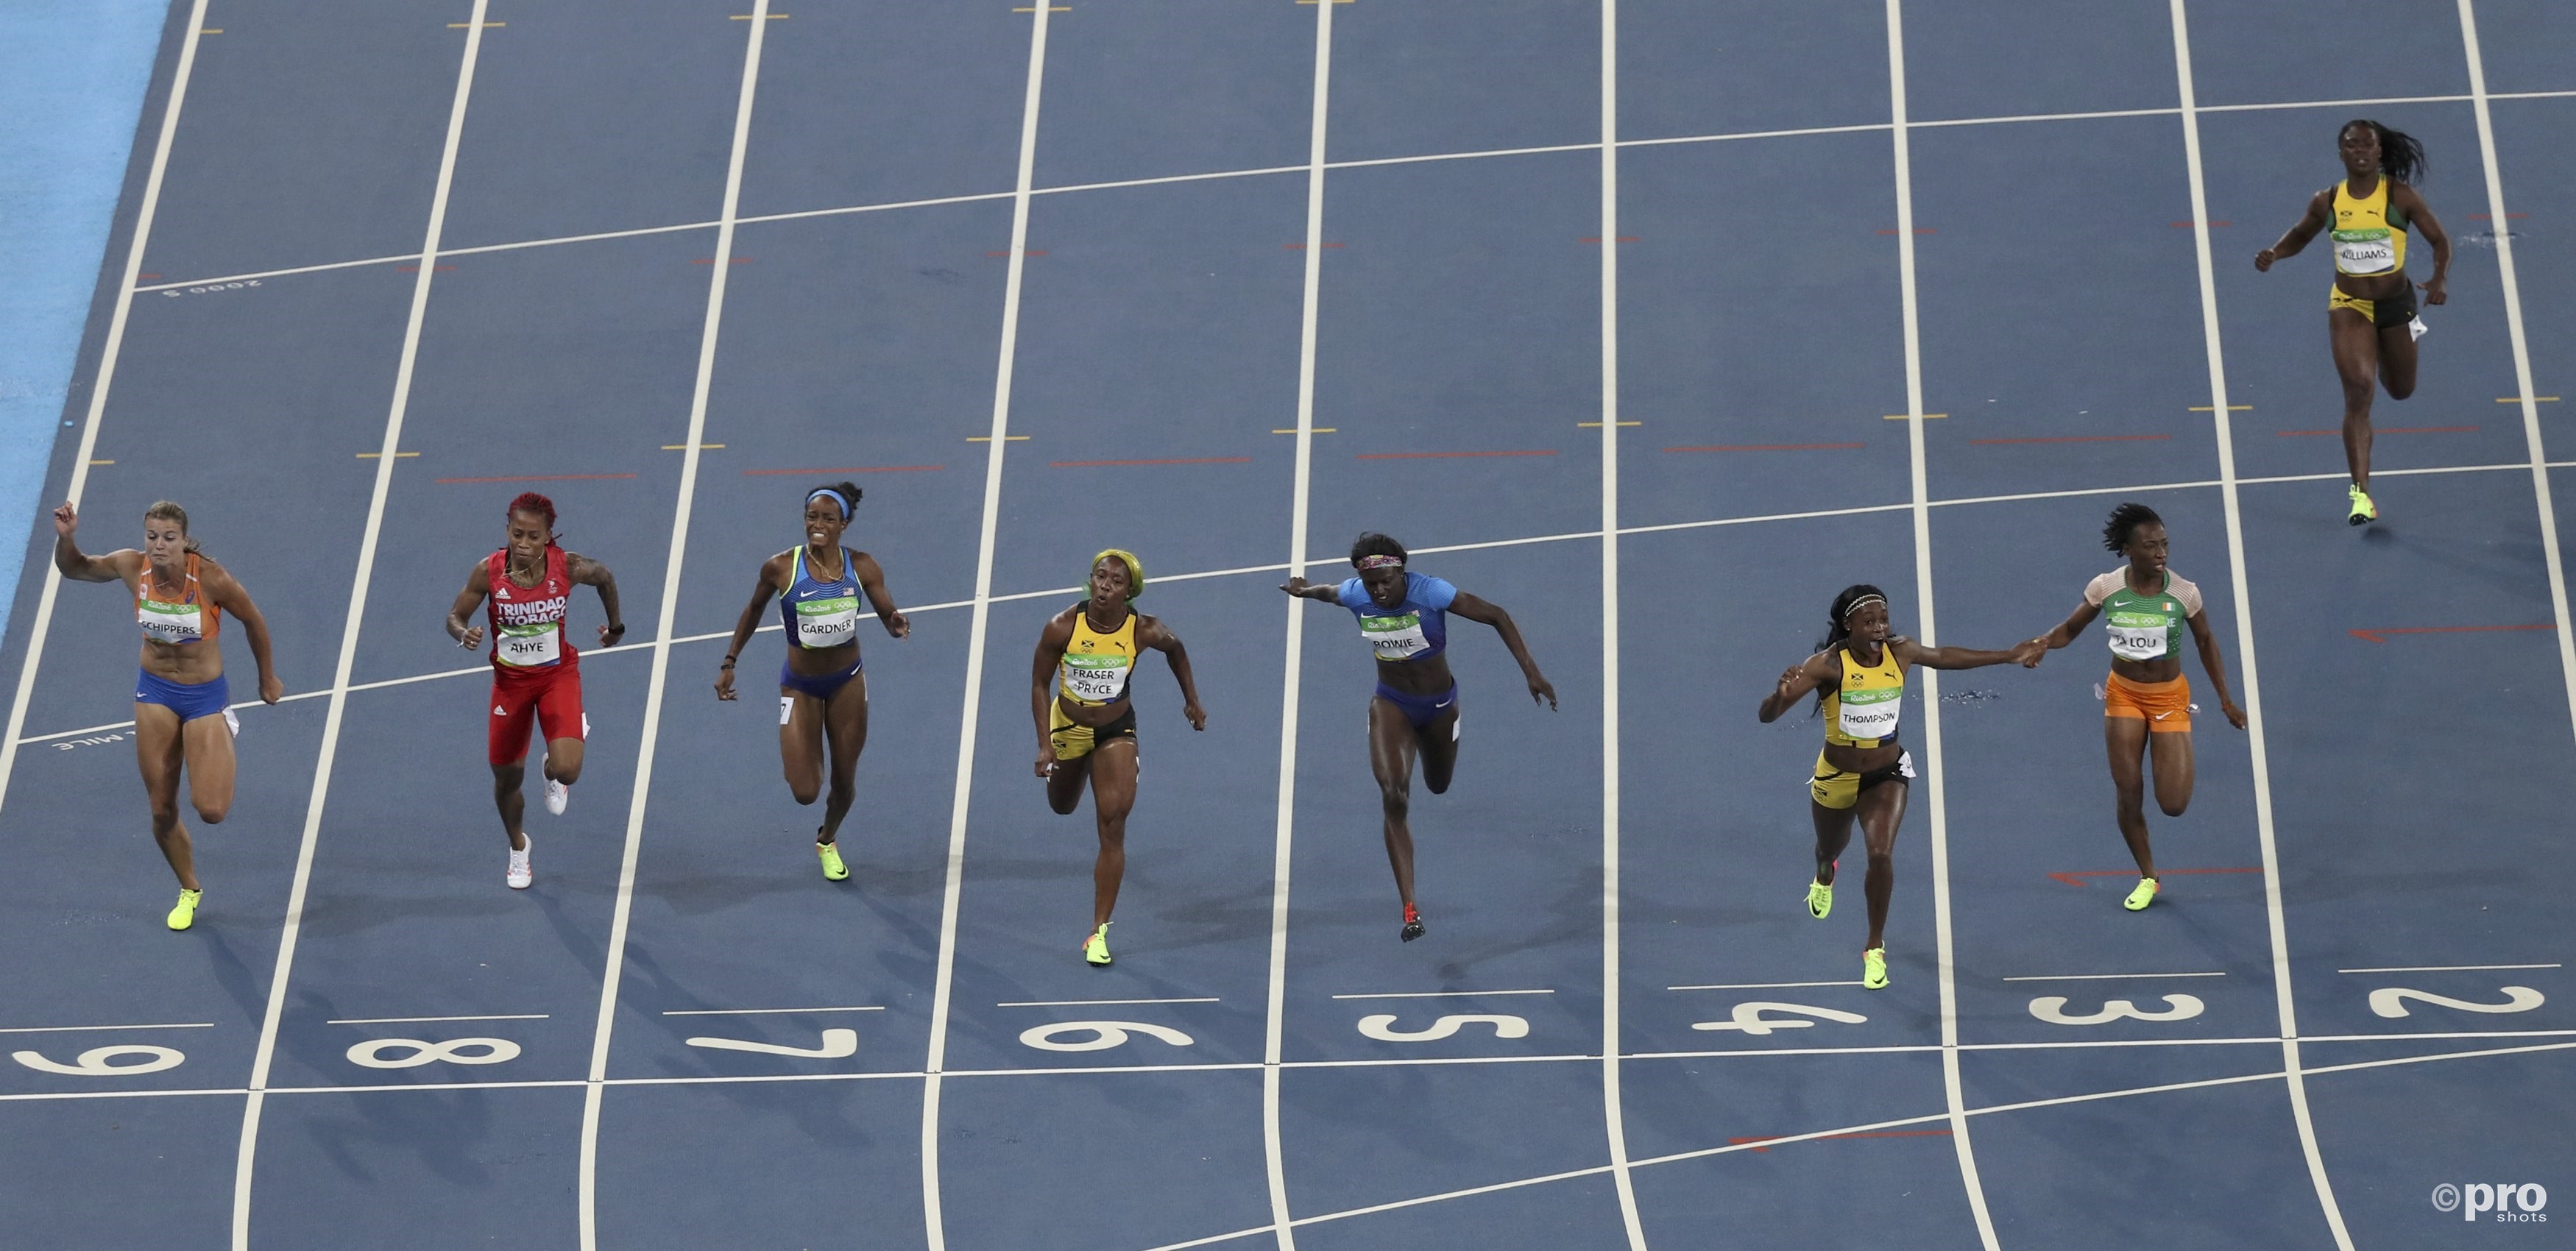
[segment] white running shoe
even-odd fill
[[[523,835],[523,840],[529,843],[528,847],[510,851],[509,856],[509,865],[505,881],[510,889],[527,889],[533,882],[531,856],[533,840]]]
[[[550,778],[544,781],[545,807],[550,814],[560,816],[567,810],[569,795],[569,786]]]

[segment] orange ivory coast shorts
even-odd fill
[[[2106,682],[2105,712],[2107,717],[2142,719],[2147,722],[2149,732],[2189,732],[2191,725],[2191,699],[2187,677],[2181,675],[2162,683],[2145,683],[2129,680],[2113,672]]]

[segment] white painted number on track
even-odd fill
[[[1125,1044],[1133,1033],[1145,1034],[1174,1047],[1191,1046],[1195,1039],[1182,1031],[1164,1026],[1128,1021],[1071,1021],[1038,1026],[1025,1030],[1019,1036],[1022,1043],[1036,1049],[1059,1052],[1084,1052],[1111,1049]],[[1085,1033],[1093,1037],[1059,1042],[1058,1035]]]
[[[181,288],[164,289],[159,293],[168,298],[178,298],[184,295],[202,294],[259,287],[262,281],[255,279],[239,281],[217,283]]]
[[[820,1047],[806,1048],[744,1040],[713,1037],[691,1037],[686,1040],[687,1046],[799,1058],[826,1059],[845,1058],[854,1055],[858,1048],[857,1031],[847,1028],[829,1028],[822,1031]]]
[[[346,1053],[349,1060],[360,1066],[379,1069],[398,1069],[418,1067],[437,1062],[477,1065],[502,1063],[521,1055],[521,1045],[508,1039],[472,1037],[439,1042],[402,1038],[381,1038],[354,1044]],[[388,1059],[383,1053],[390,1050],[404,1050],[407,1054]]]
[[[2464,1011],[2493,1014],[2525,1012],[2538,1008],[2546,1001],[2543,993],[2532,987],[2511,985],[2498,988],[2507,998],[2506,1002],[2497,1004],[2468,1001],[2409,988],[2390,987],[2373,990],[2369,996],[2369,1005],[2374,1014],[2383,1018],[2403,1018],[2411,1015],[2405,1001],[2410,999],[2420,1002]]]
[[[2109,1000],[2099,1012],[2081,1016],[2071,1015],[2063,1011],[2069,1001],[2066,997],[2041,997],[2032,999],[2029,1004],[2030,1015],[2044,1022],[2068,1026],[2101,1025],[2124,1019],[2157,1022],[2176,1022],[2196,1018],[2206,1010],[2203,1001],[2189,994],[2168,994],[2162,997],[2168,1006],[2164,1011],[2153,1012],[2140,1010],[2128,999]]]
[[[1357,1023],[1358,1032],[1371,1039],[1393,1042],[1428,1042],[1450,1038],[1469,1024],[1491,1025],[1498,1039],[1517,1039],[1527,1036],[1530,1027],[1523,1017],[1504,1014],[1457,1014],[1441,1016],[1427,1029],[1407,1031],[1394,1028],[1396,1014],[1379,1014],[1363,1017]]]
[[[15,1050],[11,1057],[25,1067],[49,1073],[71,1076],[115,1076],[148,1074],[177,1067],[186,1059],[182,1051],[167,1047],[135,1044],[103,1046],[83,1052],[70,1065],[56,1062],[33,1050]],[[130,1056],[149,1057],[134,1063],[114,1063],[118,1058]]]
[[[1696,1022],[1691,1028],[1702,1031],[1739,1030],[1754,1036],[1766,1035],[1778,1029],[1810,1028],[1819,1020],[1850,1024],[1863,1024],[1869,1019],[1863,1014],[1801,1004],[1761,1001],[1750,1001],[1735,1004],[1729,1021]],[[1782,1019],[1764,1016],[1765,1012],[1795,1014],[1816,1019]]]

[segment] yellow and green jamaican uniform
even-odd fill
[[[2333,187],[2333,219],[2331,235],[2337,272],[2341,275],[2364,276],[2404,275],[2407,238],[2405,211],[2390,206],[2391,179],[2383,174],[2371,196],[2356,199],[2349,193],[2349,179]],[[2380,328],[2406,326],[2417,314],[2412,282],[2402,282],[2399,296],[2377,301],[2352,297],[2337,287],[2331,289],[2329,309],[2350,308]]]
[[[1866,749],[1896,742],[1904,689],[1904,676],[1891,646],[1881,644],[1882,659],[1876,666],[1861,666],[1846,645],[1834,649],[1840,668],[1839,685],[1823,696],[1826,743]],[[1814,802],[1828,809],[1847,810],[1855,806],[1861,792],[1887,782],[1909,782],[1916,776],[1908,752],[1902,751],[1892,764],[1863,774],[1833,768],[1820,749],[1810,789]]]
[[[1063,710],[1064,700],[1088,706],[1106,706],[1126,697],[1137,654],[1137,614],[1131,609],[1117,629],[1105,633],[1093,629],[1083,605],[1077,605],[1073,632],[1059,664],[1058,676],[1061,699],[1050,703],[1050,739],[1057,761],[1072,761],[1090,754],[1095,748],[1122,738],[1133,742],[1136,737],[1136,718],[1132,706],[1109,724],[1096,728],[1073,722]]]
[[[2196,585],[2167,571],[2161,589],[2148,595],[2132,590],[2125,567],[2094,578],[2085,589],[2085,601],[2101,609],[2113,656],[2141,663],[2179,654],[2188,619],[2202,610],[2203,599]],[[2150,733],[2190,732],[2190,687],[2181,674],[2164,682],[2138,682],[2112,672],[2105,683],[2105,717],[2145,720]]]

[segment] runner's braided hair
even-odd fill
[[[1350,562],[1356,569],[1364,558],[1371,556],[1389,556],[1400,562],[1408,560],[1408,553],[1402,544],[1386,534],[1375,532],[1365,532],[1351,545]]]
[[[1838,648],[1851,634],[1847,620],[1856,605],[1873,597],[1885,603],[1885,593],[1871,584],[1855,584],[1846,588],[1835,597],[1830,607],[1828,634],[1815,645],[1818,652],[1828,652]],[[1816,698],[1816,708],[1820,711],[1830,690],[1820,685]]]
[[[147,520],[156,519],[173,521],[177,523],[185,540],[184,552],[196,555],[201,550],[199,542],[189,535],[189,521],[185,509],[177,503],[166,499],[157,501],[150,505],[144,515]]]
[[[2357,119],[2348,123],[2338,131],[2338,138],[2353,127],[2366,126],[2376,133],[2381,149],[2380,165],[2381,173],[2396,181],[2416,186],[2429,172],[2429,165],[2422,143],[2417,139],[2372,120]]]
[[[2104,545],[2111,553],[2124,555],[2135,528],[2147,524],[2162,524],[2160,516],[2149,506],[2135,502],[2123,502],[2112,511],[2103,531]]]

